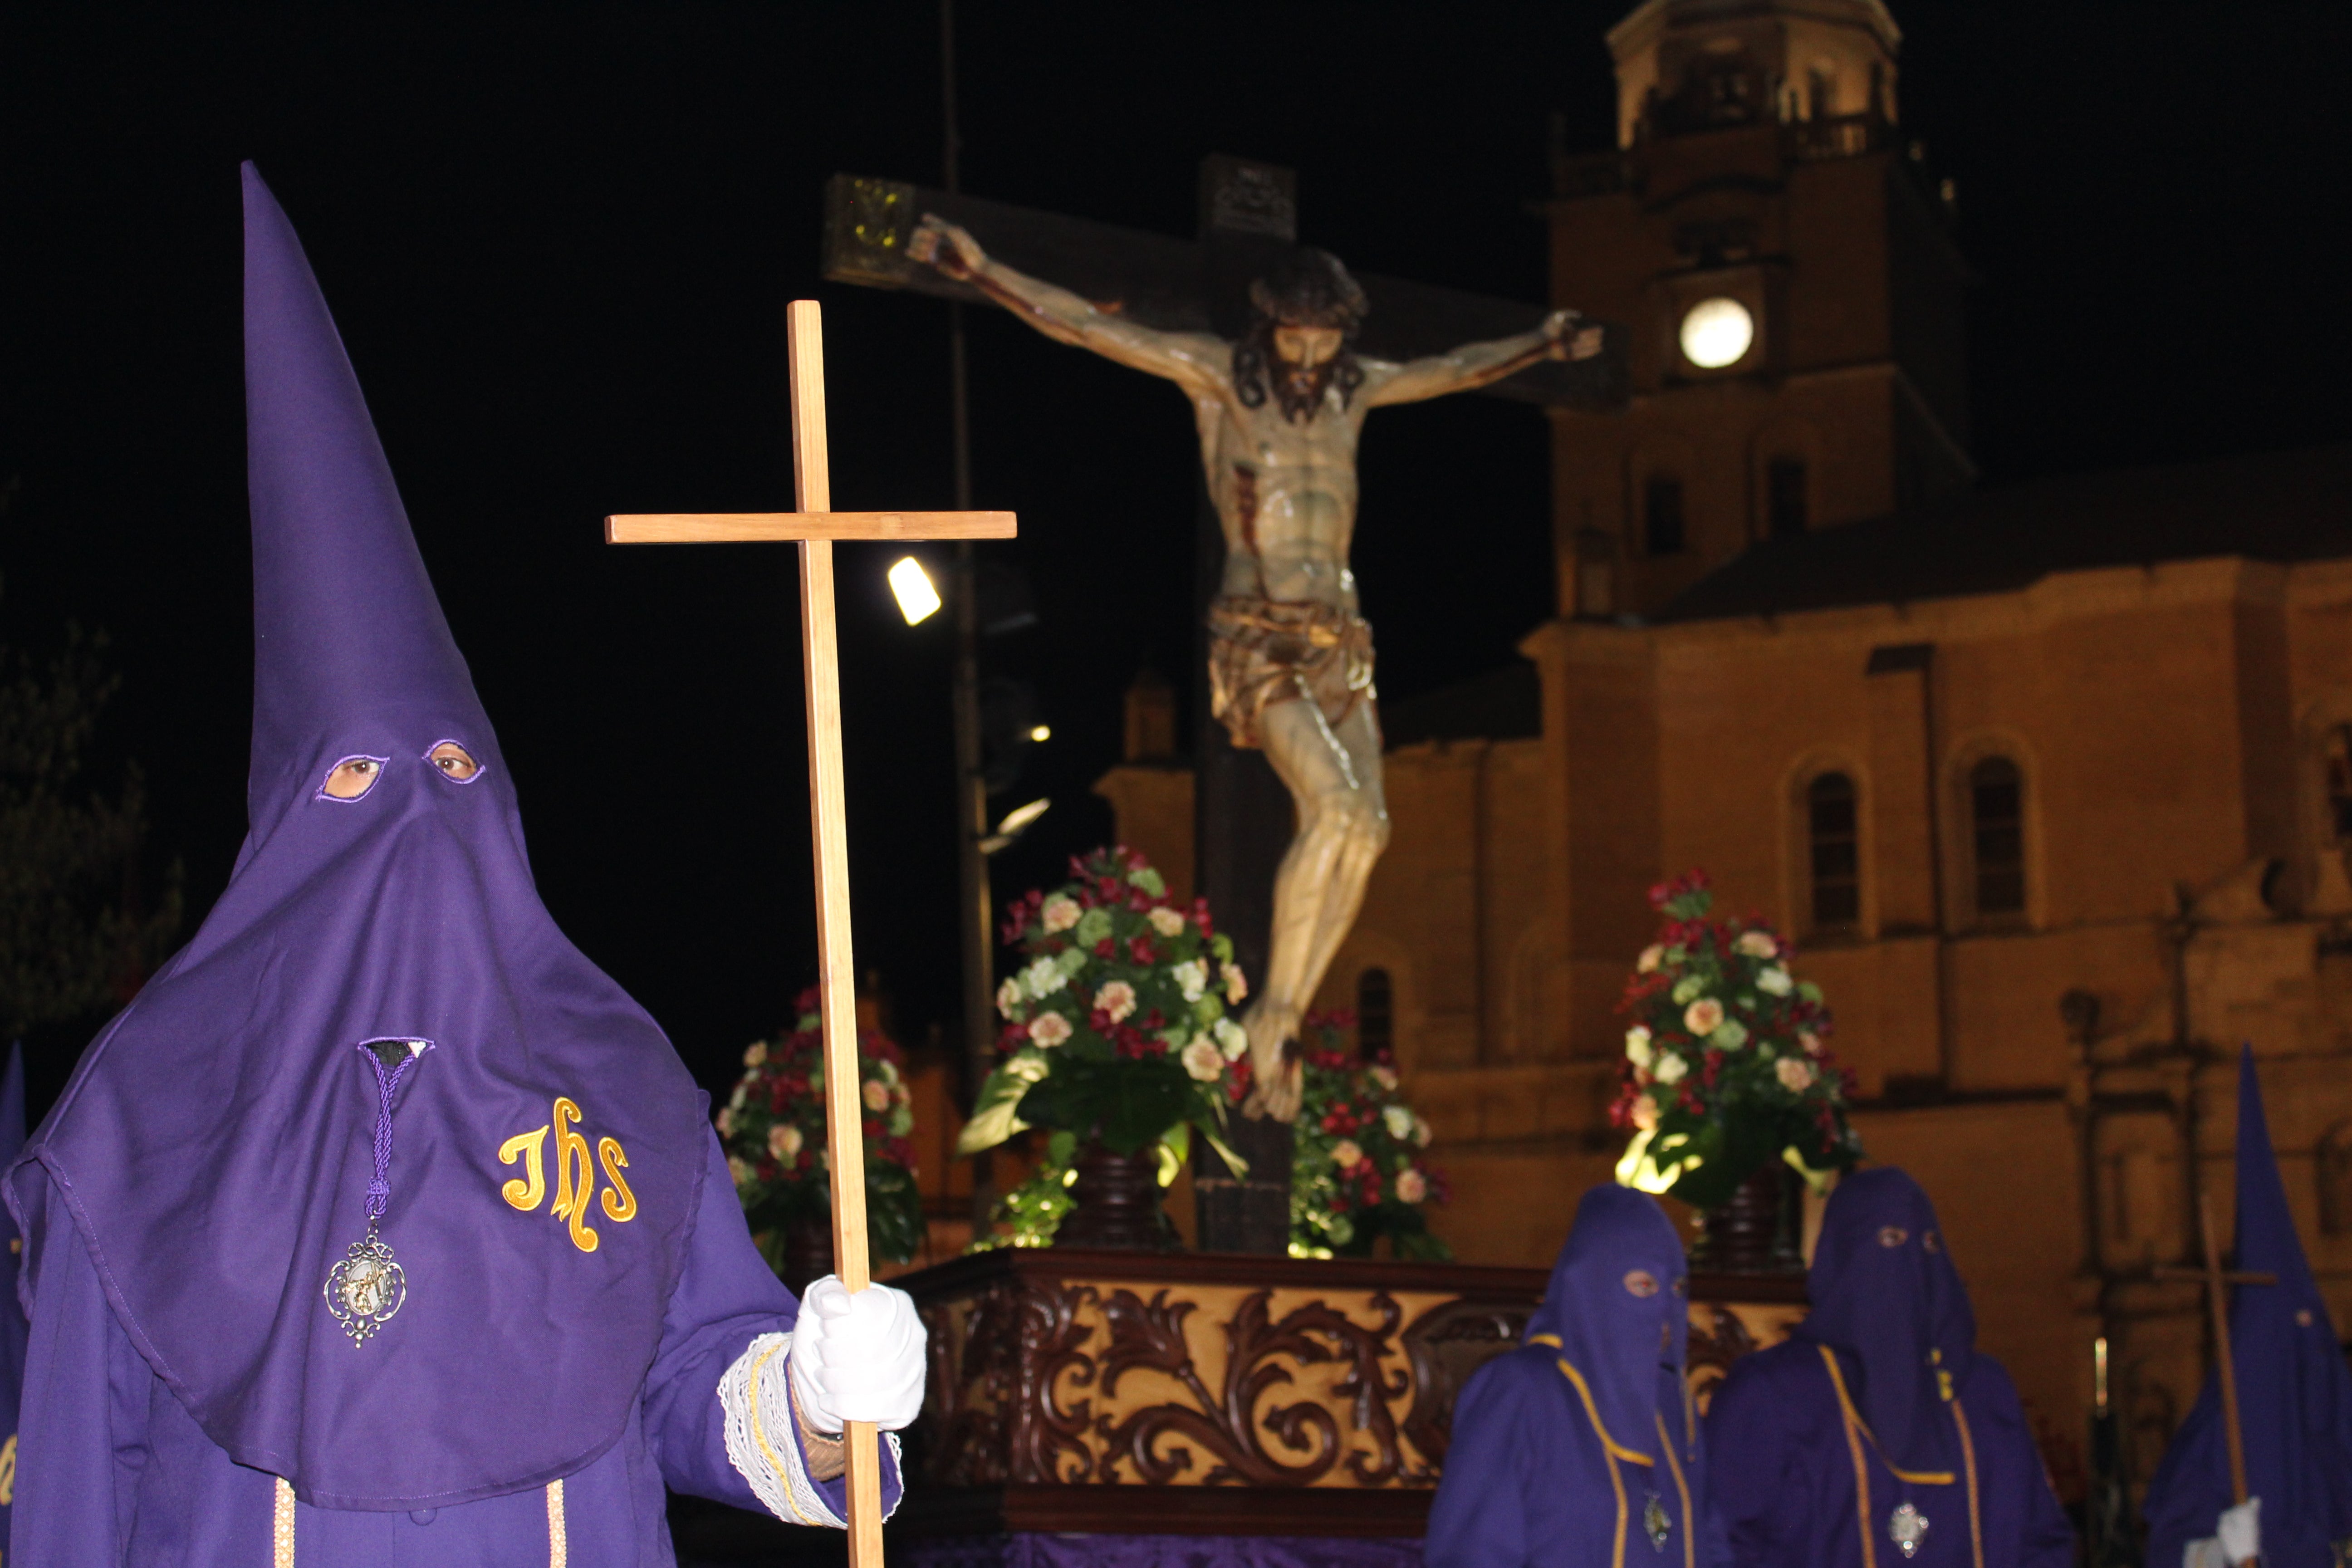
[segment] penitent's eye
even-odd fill
[[[355,801],[365,795],[376,782],[387,759],[361,755],[341,759],[331,770],[320,788],[320,797],[347,802]]]
[[[427,754],[425,760],[446,777],[457,783],[468,783],[478,776],[481,771],[480,766],[465,748],[454,741],[445,741],[436,745]]]

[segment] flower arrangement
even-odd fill
[[[1853,1165],[1862,1151],[1846,1117],[1852,1075],[1836,1065],[1824,1046],[1832,1024],[1818,986],[1793,978],[1790,942],[1759,918],[1709,918],[1713,897],[1702,870],[1651,889],[1650,900],[1665,919],[1655,941],[1641,953],[1619,1007],[1629,1022],[1612,1121],[1635,1132],[1618,1171],[1619,1181],[1707,1208],[1724,1204],[1745,1180],[1777,1154],[1813,1180]]]
[[[1033,1124],[1051,1129],[1046,1165],[1066,1167],[1080,1144],[1090,1139],[1124,1156],[1157,1145],[1163,1184],[1174,1178],[1197,1131],[1238,1172],[1242,1164],[1222,1141],[1227,1078],[1247,1047],[1244,1033],[1229,1014],[1247,994],[1229,939],[1213,932],[1204,900],[1179,909],[1145,858],[1122,847],[1072,858],[1073,879],[1050,894],[1034,889],[1010,908],[1003,936],[1026,961],[998,989],[1003,1061],[983,1084],[958,1148],[964,1154],[989,1148]]]
[[[826,1221],[832,1202],[825,1154],[824,1065],[818,991],[812,987],[798,997],[795,1030],[781,1040],[754,1042],[744,1053],[744,1074],[715,1120],[740,1202],[755,1237],[772,1267],[782,1273],[784,1237],[793,1226]],[[900,1048],[877,1029],[860,1030],[859,1050],[869,1246],[875,1256],[897,1262],[911,1261],[922,1243],[926,1224],[909,1137],[914,1121]]]
[[[1300,1258],[1370,1257],[1378,1238],[1386,1235],[1399,1258],[1443,1262],[1451,1252],[1428,1228],[1426,1209],[1448,1198],[1446,1177],[1424,1159],[1432,1131],[1399,1094],[1399,1078],[1390,1060],[1360,1061],[1347,1047],[1347,1034],[1356,1022],[1350,1013],[1311,1014],[1303,1021],[1305,1095],[1295,1128],[1289,1254]]]

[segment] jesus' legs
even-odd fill
[[[1255,1083],[1245,1110],[1286,1121],[1295,1116],[1300,1097],[1300,1068],[1284,1048],[1296,1038],[1301,1016],[1360,905],[1368,878],[1388,839],[1377,725],[1369,703],[1359,704],[1335,731],[1314,702],[1296,699],[1267,706],[1258,724],[1265,754],[1295,800],[1298,826],[1276,879],[1269,959],[1258,1001],[1244,1019]]]

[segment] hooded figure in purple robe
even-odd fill
[[[1441,1483],[1433,1504],[1424,1551],[1427,1568],[1717,1568],[1728,1563],[1707,1502],[1706,1469],[1683,1365],[1688,1327],[1684,1252],[1673,1226],[1654,1200],[1632,1189],[1605,1184],[1586,1194],[1521,1348],[1487,1363],[1468,1380],[1457,1399]]]
[[[0,1212],[0,1563],[6,1560],[16,1447],[16,1422],[28,1325],[16,1304],[15,1289],[23,1241],[5,1210]],[[12,1044],[5,1078],[0,1078],[0,1169],[15,1160],[26,1141],[25,1101],[22,1046]]]
[[[2237,1126],[2233,1270],[2275,1275],[2275,1285],[2241,1284],[2231,1289],[2229,1324],[2241,1421],[2249,1506],[2231,1530],[2222,1521],[2233,1500],[2217,1376],[2209,1376],[2198,1403],[2172,1439],[2150,1485],[2146,1504],[2150,1568],[2179,1568],[2197,1547],[2207,1560],[2238,1562],[2257,1552],[2265,1568],[2330,1568],[2345,1560],[2344,1544],[2352,1540],[2352,1381],[2326,1304],[2299,1241],[2273,1153],[2252,1052],[2242,1053]]]
[[[1902,1170],[1882,1167],[1845,1175],[1827,1202],[1809,1277],[1810,1313],[1785,1342],[1739,1359],[1713,1394],[1706,1424],[1709,1451],[1717,1458],[1715,1497],[1741,1568],[2073,1568],[2074,1531],[2053,1494],[2014,1385],[2000,1363],[1976,1349],[1973,1311],[1927,1194]]]
[[[95,1041],[5,1184],[26,1245],[20,1293],[30,1321],[11,1560],[58,1568],[260,1563],[403,1564],[668,1564],[664,1486],[813,1523],[840,1521],[836,1434],[845,1416],[903,1426],[920,1401],[921,1331],[903,1294],[814,1287],[805,1313],[759,1259],[698,1090],[654,1021],[561,935],[534,892],[511,777],[438,606],[341,341],[289,223],[247,165],[245,317],[257,642],[247,837],[227,887],[196,934]]]

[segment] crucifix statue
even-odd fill
[[[1400,362],[1358,352],[1368,298],[1339,259],[1323,251],[1294,247],[1247,286],[1253,319],[1241,337],[1150,327],[990,258],[968,230],[927,216],[912,237],[909,257],[973,287],[1045,335],[1175,383],[1193,405],[1207,488],[1224,535],[1223,573],[1208,611],[1212,709],[1237,748],[1262,749],[1293,801],[1297,826],[1274,879],[1270,950],[1255,1000],[1244,1020],[1254,1074],[1248,1113],[1291,1121],[1300,1101],[1297,1037],[1302,1016],[1351,925],[1390,830],[1381,786],[1381,737],[1373,701],[1373,646],[1349,562],[1357,507],[1356,447],[1370,410],[1486,386],[1546,360],[1592,359],[1602,351],[1602,332],[1570,311],[1554,310],[1531,331]]]
[[[865,1195],[865,1153],[856,1023],[832,541],[1010,538],[1016,529],[1013,514],[1002,511],[838,513],[830,511],[820,307],[807,300],[793,302],[788,315],[791,411],[797,510],[792,512],[722,515],[646,514],[607,518],[607,542],[641,543],[797,541],[801,565],[801,618],[810,776],[810,804],[816,879],[827,1137],[835,1273],[849,1292],[862,1291],[870,1282]],[[851,1568],[882,1568],[880,1462],[875,1426],[850,1420],[845,1433]]]

